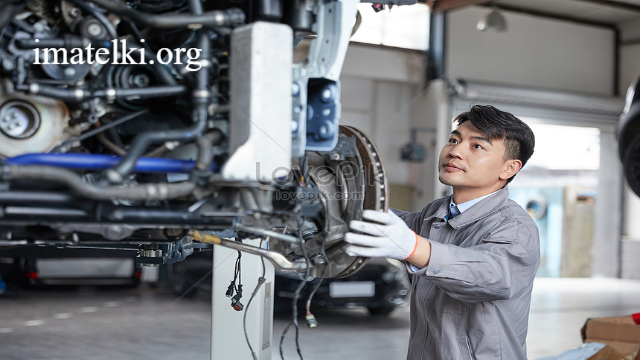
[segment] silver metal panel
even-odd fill
[[[309,78],[323,78],[338,81],[355,21],[357,10],[357,6],[360,0],[342,0],[331,2],[318,2],[317,8],[313,11],[316,13],[316,22],[313,26],[313,30],[317,33],[317,36],[312,42],[309,54],[309,65],[307,69],[307,74]]]
[[[594,21],[606,23],[619,24],[630,21],[637,21],[640,17],[640,13],[610,6],[605,5],[574,0],[538,0],[534,1],[528,0],[501,0],[494,3],[499,7],[502,3],[506,6],[513,6],[518,8],[544,12],[560,16],[564,16],[589,21]],[[640,2],[636,0],[632,1],[620,1],[633,5],[640,5]]]
[[[616,128],[619,117],[624,107],[624,101],[619,98],[537,89],[530,89],[467,81],[458,79],[450,81],[454,95],[452,111],[454,116],[460,112],[468,110],[472,104],[493,104],[503,110],[511,112],[520,117],[534,117],[540,119],[550,119],[551,123],[572,126],[582,126],[597,127],[604,130],[612,131]]]
[[[263,22],[258,22],[235,29],[231,38],[230,67],[230,103],[231,107],[229,144],[232,154],[222,170],[222,175],[225,180],[235,181],[272,182],[272,174],[279,168],[290,168],[292,147],[291,143],[292,91],[293,32],[290,26]]]

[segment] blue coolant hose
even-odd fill
[[[120,162],[121,157],[117,156],[94,154],[62,153],[40,153],[36,154],[28,154],[6,159],[7,164],[12,165],[41,165],[68,168],[72,169],[95,170],[102,170],[110,168],[114,166]],[[188,173],[195,167],[196,161],[161,158],[139,158],[135,167],[135,172],[152,173]],[[218,168],[217,163],[213,162],[211,168],[212,172],[217,172]]]

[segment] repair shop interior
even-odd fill
[[[640,0],[0,0],[0,360],[168,359],[255,360],[283,359],[418,360],[640,360]]]

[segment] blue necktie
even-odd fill
[[[448,215],[447,216],[447,221],[451,220],[457,216],[461,214],[461,213],[457,207],[455,204],[454,206],[451,202],[450,206],[450,210]]]

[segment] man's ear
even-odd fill
[[[500,179],[505,180],[506,180],[512,177],[517,174],[522,167],[522,163],[520,160],[516,159],[511,159],[506,161],[503,167],[502,171],[500,175]]]

